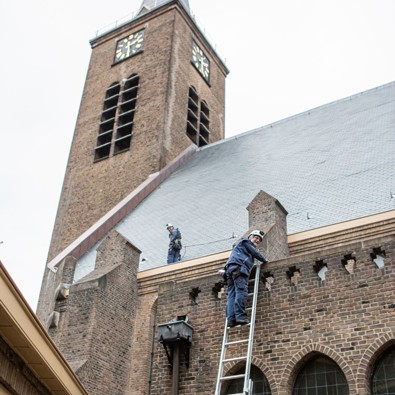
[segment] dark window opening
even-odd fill
[[[209,120],[210,112],[208,106],[206,102],[200,99],[194,87],[190,87],[189,90],[188,101],[187,122],[186,133],[187,135],[193,143],[200,147],[209,144],[209,133],[210,135],[209,127],[210,123]]]
[[[271,390],[268,381],[265,376],[260,369],[253,365],[251,365],[250,378],[253,382],[253,386],[252,395],[271,395]],[[223,390],[223,395],[240,394],[244,393],[243,391],[244,381],[243,377],[235,380],[230,381],[229,385]],[[245,366],[238,371],[234,373],[236,375],[245,373]]]
[[[297,377],[292,395],[348,395],[349,393],[348,385],[345,377],[338,365],[332,360],[323,356],[319,356],[307,362],[307,363],[300,372]]]
[[[201,101],[200,110],[200,130],[199,146],[203,146],[208,144],[209,142],[209,109],[205,101]]]
[[[109,157],[110,154],[112,137],[114,128],[115,118],[120,89],[120,84],[117,82],[115,82],[107,89],[103,106],[99,128],[98,136],[96,144],[94,161]]]
[[[393,347],[382,355],[375,366],[372,376],[371,381],[371,387],[372,395],[395,395],[395,347]]]
[[[118,117],[118,125],[114,145],[114,155],[129,149],[131,144],[132,137],[132,133],[137,95],[139,84],[139,77],[134,74],[126,80],[122,94],[121,102]]]
[[[130,148],[132,137],[132,131],[139,84],[139,76],[133,73],[125,82],[122,89],[120,82],[115,82],[107,89],[100,121],[98,135],[95,150],[94,160],[97,161],[110,157],[111,153],[114,155],[125,151]]]

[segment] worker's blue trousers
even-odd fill
[[[246,301],[248,294],[248,276],[243,274],[238,271],[239,267],[238,265],[231,265],[226,269],[227,283],[227,298],[226,313],[228,324],[232,325],[236,322],[242,322],[247,320],[246,307]]]
[[[168,264],[178,262],[180,261],[180,250],[169,249],[168,251],[167,262]]]

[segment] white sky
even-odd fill
[[[36,307],[70,146],[91,51],[89,41],[97,31],[135,12],[141,4],[141,0],[71,0],[65,1],[45,0],[0,1],[0,40],[2,50],[0,104],[1,125],[0,134],[0,259],[33,309]],[[247,2],[232,0],[189,0],[192,11],[230,70],[226,87],[226,137],[259,127],[312,108],[395,80],[395,0],[251,0]]]

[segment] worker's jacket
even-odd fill
[[[236,264],[240,266],[240,272],[248,276],[249,275],[254,263],[254,258],[264,263],[268,262],[265,256],[258,251],[255,246],[249,238],[243,238],[233,249],[229,258],[226,264],[227,267],[231,264]]]
[[[169,241],[170,239],[169,246],[169,250],[177,250],[175,251],[181,250],[182,246],[181,241],[181,234],[178,228],[174,229],[173,229],[171,233],[169,233]]]

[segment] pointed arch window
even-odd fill
[[[260,369],[253,365],[251,365],[250,377],[253,382],[253,386],[252,395],[271,395],[271,390],[268,381],[265,376]],[[223,393],[223,395],[232,394],[243,394],[244,378],[240,378],[231,381]],[[245,367],[242,367],[240,370],[234,373],[235,375],[239,374],[243,374],[245,370]]]
[[[372,395],[395,394],[395,347],[393,347],[385,353],[382,356],[377,362],[374,368],[373,373],[371,379],[371,391]]]
[[[314,395],[318,394],[323,395],[348,395],[349,391],[347,381],[343,373],[337,364],[329,358],[323,356],[319,356],[307,362],[298,375],[294,386],[293,395]]]
[[[123,86],[118,82],[115,82],[107,89],[103,106],[96,145],[95,149],[94,160],[97,161],[108,158],[112,155],[116,155],[129,149],[131,145],[132,133],[134,119],[134,115],[136,108],[137,95],[139,84],[139,75],[133,74],[125,80]]]
[[[189,89],[188,100],[187,124],[186,133],[190,140],[199,147],[209,144],[210,126],[210,111],[207,103],[199,97],[195,89],[192,85]]]
[[[109,157],[110,153],[116,114],[120,89],[120,85],[119,82],[115,82],[107,89],[103,106],[96,145],[95,152],[95,160],[103,159]]]
[[[134,116],[136,106],[137,94],[139,83],[139,75],[133,74],[125,82],[120,105],[119,110],[117,126],[117,131],[114,144],[114,154],[117,154],[130,148],[133,128]]]

